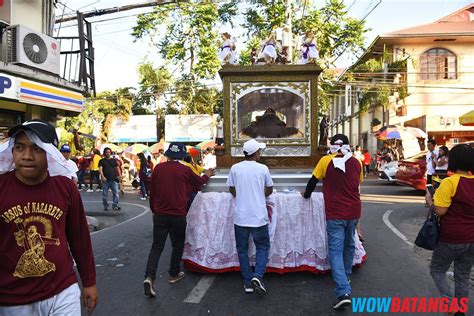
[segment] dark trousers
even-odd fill
[[[102,189],[102,184],[100,179],[100,175],[98,170],[91,170],[90,173],[90,187],[91,191],[93,188],[94,178],[97,181],[98,185],[98,189]]]
[[[86,188],[87,190],[87,186],[84,181],[84,178],[87,172],[85,171],[87,170],[79,170],[77,174],[78,178],[78,188],[81,189],[83,184]]]
[[[455,284],[454,297],[459,299],[469,297],[471,271],[474,261],[474,243],[462,244],[458,244],[439,242],[438,246],[433,252],[430,267],[430,273],[441,295],[451,299],[453,298],[453,292],[451,287],[446,278],[446,273],[449,269],[452,263],[454,262],[454,286]]]
[[[157,267],[162,252],[165,246],[168,234],[169,234],[172,246],[172,253],[170,262],[169,275],[172,277],[176,277],[180,271],[180,260],[181,262],[184,247],[186,226],[186,216],[154,215],[153,216],[153,242],[150,251],[146,268],[145,278],[149,277],[154,280],[156,276]]]

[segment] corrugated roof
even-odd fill
[[[432,23],[417,26],[403,29],[384,34],[380,37],[399,37],[422,36],[431,36],[435,35],[444,36],[451,36],[474,35],[474,3],[471,4],[460,9]]]

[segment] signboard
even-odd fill
[[[114,143],[152,143],[157,142],[157,130],[156,115],[135,115],[129,117],[127,121],[117,118],[112,121],[109,132],[108,141]]]
[[[212,139],[214,138],[215,122],[215,117],[208,115],[165,115],[165,142],[199,142]]]
[[[10,25],[11,23],[12,0],[0,0],[0,25]]]
[[[42,106],[77,112],[83,112],[85,105],[85,97],[80,93],[45,84],[40,83],[1,73],[0,74],[0,98],[4,98],[18,100],[23,103]]]
[[[13,99],[18,100],[17,85],[17,78],[3,73],[0,73],[0,98]]]
[[[38,105],[48,107],[77,112],[83,112],[85,105],[85,100],[83,95],[79,93],[64,89],[54,87],[50,85],[47,85],[27,80],[21,79],[19,85],[19,100],[25,103]]]

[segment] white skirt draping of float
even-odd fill
[[[275,193],[271,195],[275,204],[273,211],[272,221],[269,226],[271,244],[266,272],[284,273],[298,271],[307,271],[318,273],[330,270],[330,265],[327,256],[327,241],[323,194],[315,191],[310,199],[303,199],[299,193]],[[192,271],[210,273],[218,273],[234,271],[239,271],[239,262],[236,250],[233,219],[235,200],[230,193],[218,192],[200,192],[196,197],[187,216],[186,238],[183,259],[186,268]],[[359,265],[365,260],[366,252],[355,233],[355,248],[354,265]],[[255,247],[250,236],[249,243],[249,252],[251,265],[255,264]]]

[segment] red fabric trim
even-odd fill
[[[188,259],[183,259],[183,264],[185,269],[189,271],[206,274],[209,273],[217,273],[240,272],[240,266],[235,266],[227,268],[219,269],[211,269],[200,265]],[[330,270],[319,270],[310,266],[304,265],[299,267],[289,268],[291,267],[281,269],[277,268],[267,267],[266,273],[273,273],[282,274],[296,272],[310,272],[317,275],[326,274],[330,273]],[[362,259],[362,263],[355,265],[355,268],[360,268],[367,258],[367,253]]]

